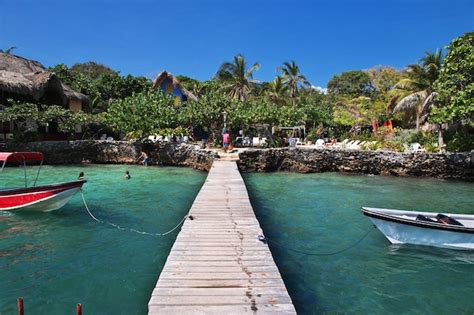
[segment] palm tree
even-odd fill
[[[416,119],[416,130],[419,130],[420,124],[426,120],[429,110],[433,104],[434,97],[436,94],[433,89],[433,83],[438,78],[442,64],[443,57],[441,50],[437,49],[435,53],[426,52],[424,57],[420,60],[419,64],[413,64],[408,66],[408,77],[403,79],[398,82],[390,93],[393,96],[389,102],[389,112],[397,112],[404,111],[410,113],[415,113]]]
[[[294,60],[290,62],[284,62],[282,66],[277,68],[277,71],[282,71],[283,83],[289,87],[290,95],[293,99],[298,93],[299,85],[304,86],[310,86],[309,82],[304,75],[302,75],[300,71],[298,66],[296,64]]]
[[[245,57],[240,54],[235,56],[233,62],[226,62],[221,65],[218,70],[215,76],[216,79],[224,81],[226,84],[224,87],[225,90],[229,92],[229,96],[234,99],[242,100],[246,100],[251,91],[251,88],[253,76],[253,72],[260,68],[260,63],[254,63],[251,67],[247,69],[247,63]]]
[[[287,93],[288,89],[288,85],[287,87],[283,82],[283,78],[279,76],[276,76],[274,80],[271,82],[269,84],[267,92],[268,98],[273,102],[277,104],[281,104],[285,103],[285,97]]]

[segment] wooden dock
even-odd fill
[[[204,184],[196,198],[190,211],[193,220],[188,218],[183,225],[164,266],[148,304],[149,314],[239,314],[243,313],[270,314],[297,314],[269,249],[268,245],[258,240],[258,236],[263,234],[252,208],[244,182],[234,161],[215,161]]]

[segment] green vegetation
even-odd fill
[[[231,62],[225,62],[217,68],[216,76],[208,81],[200,81],[184,76],[176,76],[183,86],[197,96],[198,100],[189,100],[176,107],[173,97],[158,91],[151,91],[151,80],[143,77],[123,76],[106,66],[92,62],[77,64],[69,68],[62,64],[50,68],[64,83],[89,97],[91,101],[91,114],[74,113],[56,106],[10,103],[0,115],[0,121],[15,120],[19,130],[26,130],[31,121],[42,127],[49,122],[58,121],[60,131],[71,132],[77,124],[92,125],[97,129],[110,128],[115,131],[117,136],[127,138],[144,138],[151,134],[175,135],[192,135],[194,129],[205,128],[217,140],[223,127],[223,112],[227,112],[227,125],[234,135],[239,129],[250,130],[254,125],[281,126],[305,126],[308,132],[307,139],[313,141],[324,135],[341,139],[347,138],[368,141],[364,149],[387,149],[403,151],[409,143],[418,142],[429,151],[437,151],[444,148],[443,133],[446,139],[446,149],[456,151],[474,149],[473,133],[474,103],[474,33],[467,33],[453,40],[446,49],[444,61],[442,51],[426,52],[418,64],[412,64],[400,71],[387,66],[379,66],[366,70],[355,70],[336,74],[327,84],[327,94],[313,88],[295,61],[285,62],[276,69],[278,74],[271,82],[259,82],[252,78],[261,65],[257,62],[249,66],[244,56],[236,55]],[[382,125],[390,119],[397,128],[391,133],[381,128],[377,134],[372,129],[372,124]],[[272,147],[283,144],[283,135],[275,135],[269,142]]]

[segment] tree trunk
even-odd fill
[[[440,152],[444,152],[444,142],[442,126],[440,123],[438,126],[438,147],[440,151]]]

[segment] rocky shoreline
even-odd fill
[[[303,173],[324,172],[334,172],[383,175],[429,177],[470,181],[474,181],[474,151],[463,153],[401,153],[385,151],[330,150],[302,147],[296,148],[250,149],[240,152],[240,159],[237,163],[241,172],[262,172],[287,171]],[[18,143],[5,143],[0,145],[0,151],[39,151],[45,154],[45,163],[53,165],[66,164],[94,163],[99,164],[138,164],[137,159],[143,149],[149,152],[153,164],[165,166],[183,166],[205,171],[209,171],[213,160],[220,158],[216,152],[209,150],[202,150],[196,145],[168,143],[160,146],[122,141],[46,141],[42,142]]]
[[[330,150],[326,149],[302,148],[275,148],[277,149],[248,150],[240,154],[239,168],[244,172],[256,172],[287,171],[303,173],[324,172],[336,172],[381,175],[429,177],[474,181],[474,152],[460,153],[402,153],[387,151]]]
[[[0,146],[0,151],[38,151],[43,153],[45,158],[45,164],[55,165],[88,163],[95,164],[138,164],[141,151],[146,150],[151,158],[151,165],[172,166],[183,166],[205,171],[209,170],[212,164],[213,159],[218,157],[216,153],[208,150],[200,150],[197,146],[182,144],[168,144],[157,146],[137,142],[117,141],[92,141],[49,141],[22,143],[5,143]]]

